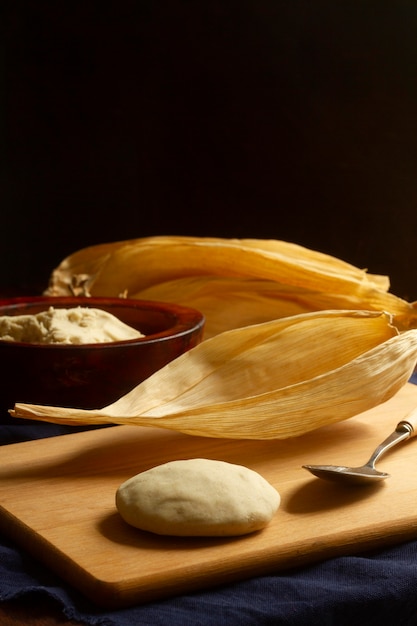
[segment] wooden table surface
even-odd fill
[[[3,626],[79,626],[81,622],[66,619],[59,605],[48,599],[40,599],[37,594],[36,598],[32,597],[6,602],[0,603],[0,624]]]

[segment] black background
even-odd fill
[[[417,269],[415,259],[417,216],[417,3],[406,0],[354,2],[327,0],[154,1],[62,2],[17,0],[3,5],[2,102],[2,201],[0,231],[0,288],[44,289],[51,271],[70,252],[97,243],[158,234],[275,238],[292,241],[336,255],[374,273],[389,274],[394,294],[417,300]]]

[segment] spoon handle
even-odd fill
[[[398,424],[396,430],[401,430],[408,427],[410,431],[409,437],[413,437],[417,435],[417,408],[415,408],[403,418]]]
[[[417,408],[415,408],[407,414],[397,425],[395,431],[380,444],[374,451],[366,465],[373,467],[376,461],[386,452],[399,442],[406,440],[417,435]]]

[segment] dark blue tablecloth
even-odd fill
[[[260,577],[210,590],[180,596],[170,599],[112,612],[102,610],[92,604],[77,591],[69,587],[52,572],[30,557],[6,537],[0,535],[0,601],[28,597],[34,599],[47,596],[59,603],[67,617],[95,626],[139,626],[143,625],[162,626],[254,626],[258,625],[319,626],[378,626],[382,625],[417,626],[417,540],[371,553],[335,558],[296,570]],[[0,444],[73,432],[74,428],[57,426],[50,424],[20,425],[12,424],[0,426]],[[411,381],[417,384],[417,375]]]

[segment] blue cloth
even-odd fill
[[[369,553],[331,559],[306,567],[273,575],[259,577],[209,590],[178,596],[174,598],[116,611],[103,610],[94,605],[8,539],[0,534],[0,601],[46,596],[59,603],[66,617],[93,626],[255,626],[259,625],[306,626],[349,626],[353,624],[371,626],[386,624],[398,626],[417,626],[417,540]],[[45,424],[0,425],[0,443],[2,444],[74,432],[74,428]],[[417,385],[417,374],[410,381]]]

